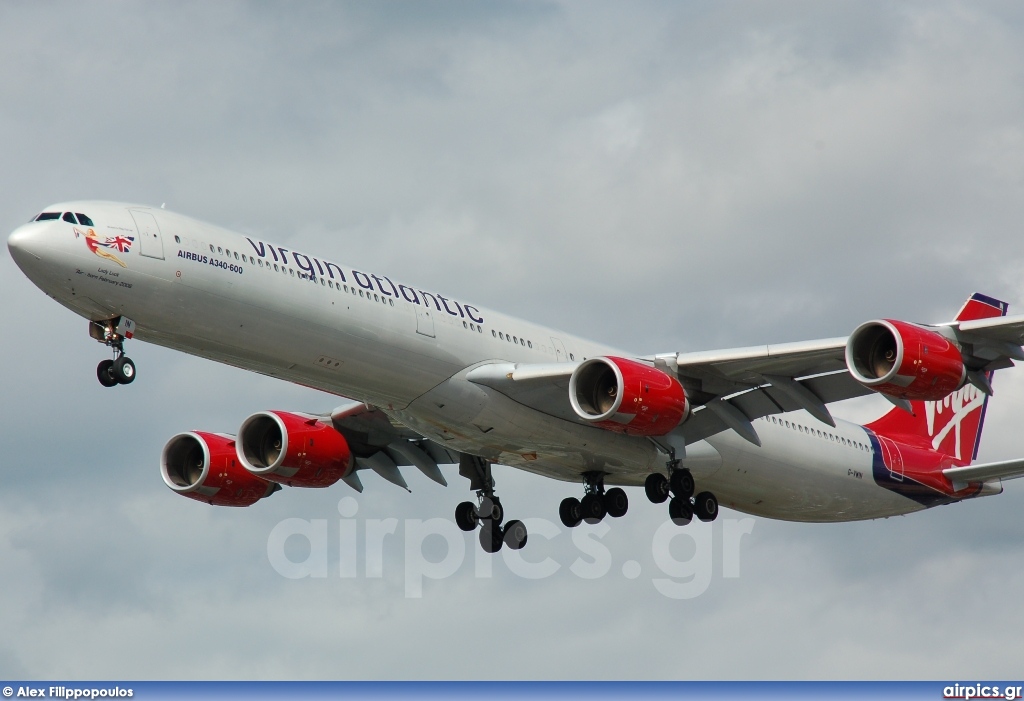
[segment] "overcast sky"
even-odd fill
[[[684,351],[837,336],[876,316],[941,322],[977,289],[1024,309],[1024,8],[1018,3],[653,3],[463,2],[321,3],[7,3],[0,6],[0,229],[9,232],[52,202],[91,197],[156,205],[396,277],[641,353]],[[86,323],[47,298],[19,272],[4,248],[0,253],[4,369],[0,428],[0,678],[1012,678],[1020,675],[1024,552],[1024,481],[993,497],[873,523],[792,525],[724,511],[719,522],[669,543],[673,560],[711,563],[706,591],[688,600],[665,596],[655,582],[676,573],[653,553],[666,512],[632,489],[629,516],[588,532],[608,549],[607,573],[561,530],[532,539],[523,558],[558,565],[555,575],[531,581],[498,556],[489,577],[476,576],[477,544],[467,535],[466,562],[448,579],[424,582],[421,599],[406,597],[406,519],[448,518],[469,492],[452,467],[447,490],[410,473],[411,495],[369,474],[365,492],[287,489],[246,510],[215,509],[175,496],[159,479],[158,457],[166,438],[184,429],[234,432],[247,414],[264,409],[327,411],[338,398],[135,342],[128,349],[140,368],[136,383],[110,391],[98,386],[93,369],[107,351],[88,337]],[[287,518],[326,521],[328,577],[291,580],[278,574],[267,555],[272,532]],[[379,519],[400,519],[383,550],[382,577],[339,577],[339,499],[357,496],[359,537]],[[1024,370],[999,374],[981,452],[984,461],[1023,456]],[[508,515],[557,522],[557,502],[580,487],[495,468]],[[753,526],[740,542],[738,577],[726,577],[725,529]],[[445,557],[445,542],[435,534],[423,546],[434,562]],[[298,561],[312,548],[292,537],[285,553]],[[879,404],[848,406],[846,416],[867,419]]]

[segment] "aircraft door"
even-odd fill
[[[903,481],[904,473],[904,465],[902,455],[897,444],[893,441],[882,436],[877,436],[882,448],[883,458],[894,480]]]
[[[433,338],[435,337],[434,322],[431,310],[425,306],[415,305],[416,314],[417,328],[417,333]]]
[[[568,358],[564,345],[558,338],[551,337],[552,345],[555,352],[557,362],[565,362]]]
[[[141,255],[157,259],[164,259],[163,244],[161,234],[154,216],[148,212],[129,210],[137,229],[139,237],[139,251]]]

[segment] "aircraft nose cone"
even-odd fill
[[[27,274],[29,270],[37,268],[45,261],[47,250],[45,231],[37,225],[30,224],[21,226],[10,234],[7,244],[10,255],[16,264]]]
[[[8,239],[8,250],[15,259],[19,259],[32,248],[33,238],[32,232],[28,227],[22,226],[11,233]]]

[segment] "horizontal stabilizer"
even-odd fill
[[[1006,461],[978,464],[962,467],[951,468],[943,470],[943,474],[953,483],[955,489],[961,489],[970,482],[982,482],[995,479],[1012,479],[1024,476],[1024,459],[1015,459]]]

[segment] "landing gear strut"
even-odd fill
[[[589,472],[583,474],[585,494],[582,500],[570,496],[561,502],[559,509],[560,520],[567,528],[574,528],[584,521],[591,524],[599,523],[606,515],[616,518],[623,516],[628,510],[628,499],[625,491],[617,487],[605,491],[603,473]]]
[[[514,550],[521,549],[527,542],[528,534],[525,526],[520,520],[510,520],[502,526],[504,512],[500,501],[494,492],[495,483],[491,475],[491,463],[483,458],[462,454],[460,460],[460,474],[470,479],[471,483],[470,489],[477,492],[477,504],[470,501],[460,503],[455,511],[456,522],[460,529],[467,532],[480,528],[479,537],[481,546],[485,552],[492,553],[498,552],[504,544]]]
[[[136,378],[136,368],[134,362],[124,354],[123,344],[125,339],[131,337],[134,329],[134,322],[121,316],[119,319],[105,322],[91,322],[89,328],[91,337],[103,343],[113,350],[114,358],[101,361],[97,367],[97,378],[103,387],[112,387],[119,384],[130,384]]]
[[[678,525],[688,525],[695,514],[699,520],[706,522],[714,521],[717,517],[719,508],[717,499],[713,493],[705,491],[694,496],[695,482],[690,470],[680,467],[681,463],[672,453],[667,464],[669,475],[668,477],[660,473],[653,473],[645,480],[645,491],[650,502],[658,504],[669,500],[669,518]]]

